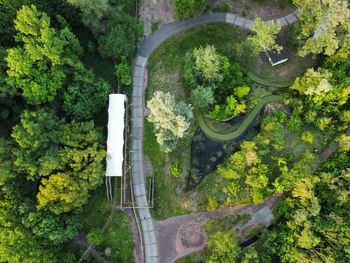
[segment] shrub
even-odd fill
[[[182,172],[182,170],[179,164],[172,164],[170,167],[170,172],[171,176],[175,177],[176,178],[180,176]]]
[[[179,19],[184,19],[200,13],[205,9],[207,5],[207,1],[205,0],[173,0],[173,3],[175,7],[175,11],[176,15]]]
[[[93,229],[86,235],[88,243],[93,245],[98,246],[102,245],[104,241],[104,237],[100,229]]]

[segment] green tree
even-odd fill
[[[18,146],[14,151],[15,160],[14,163],[16,168],[21,172],[27,173],[30,180],[36,180],[42,176],[46,176],[56,169],[62,168],[57,147],[55,145],[59,144],[60,137],[60,133],[63,123],[54,113],[53,111],[44,108],[34,112],[24,111],[20,118],[20,123],[13,127],[12,136],[15,140]]]
[[[200,86],[197,87],[197,88],[191,91],[191,95],[190,99],[193,106],[194,110],[201,109],[206,109],[208,106],[213,104],[214,102],[214,95],[212,89],[213,88],[207,88]]]
[[[21,203],[19,209],[22,219],[22,223],[27,229],[31,229],[36,238],[41,239],[47,239],[48,241],[56,246],[72,239],[77,236],[78,232],[82,227],[81,219],[80,215],[63,214],[59,216],[55,215],[48,211],[41,210],[37,210],[34,203],[31,199],[30,201],[25,201]]]
[[[13,168],[12,152],[13,148],[12,142],[3,138],[0,138],[0,187],[4,185],[10,180],[15,177],[16,177],[16,174]]]
[[[105,171],[103,163],[104,163],[106,155],[103,145],[103,139],[101,131],[95,127],[93,122],[74,122],[73,122],[64,126],[61,136],[61,147],[63,148],[60,153],[62,158],[62,162],[66,164],[66,170],[69,170],[73,175],[75,179],[81,181],[81,187],[86,187],[89,189],[94,189],[102,183],[103,178]]]
[[[184,19],[192,16],[196,14],[201,14],[199,13],[203,12],[207,5],[207,1],[205,0],[173,0],[173,3],[175,7],[175,11],[176,15],[179,19]]]
[[[64,93],[64,108],[67,113],[77,120],[85,120],[92,119],[96,113],[98,113],[101,109],[106,103],[110,86],[108,82],[100,78],[96,78],[92,71],[84,68],[79,72],[75,72],[74,77],[74,81],[69,85]]]
[[[337,140],[338,144],[339,142],[339,147],[341,151],[348,151],[346,152],[350,151],[350,136],[348,136],[344,134],[342,134]]]
[[[113,58],[121,62],[123,57],[131,59],[135,50],[136,50],[138,39],[142,36],[143,32],[143,25],[137,18],[123,13],[118,13],[120,14],[111,15],[105,27],[107,27],[106,33],[98,37],[99,47],[99,51],[103,56]]]
[[[326,97],[327,93],[332,90],[332,86],[329,81],[332,75],[329,71],[320,68],[316,71],[312,69],[308,69],[302,77],[298,77],[295,81],[290,89],[297,90],[300,94],[308,96],[314,103],[322,103]]]
[[[68,3],[79,8],[81,10],[82,14],[82,19],[84,23],[88,25],[100,20],[104,17],[107,12],[111,7],[109,0],[67,0]]]
[[[176,103],[174,96],[169,93],[164,93],[160,91],[154,93],[152,98],[147,102],[147,106],[150,110],[150,114],[147,119],[154,124],[157,140],[161,147],[164,152],[170,152],[175,149],[179,139],[184,138],[187,134],[187,132],[190,126],[190,121],[193,116],[192,109],[191,105],[187,105],[183,102]]]
[[[121,84],[127,87],[131,86],[132,80],[131,76],[132,74],[131,68],[130,65],[125,62],[125,58],[124,61],[121,63],[116,65],[115,68],[116,75]]]
[[[88,243],[93,245],[98,246],[102,245],[104,241],[104,237],[103,234],[100,229],[96,229],[96,228],[89,231],[89,232],[86,237],[87,237],[87,239]]]
[[[280,45],[276,44],[276,40],[277,36],[281,29],[281,26],[279,22],[271,21],[273,22],[269,23],[262,22],[260,18],[257,18],[252,28],[253,33],[254,32],[253,36],[248,37],[248,41],[253,47],[257,53],[259,53],[265,50],[271,51],[269,50],[271,50],[279,52],[283,49]]]
[[[8,55],[6,59],[8,67],[8,82],[10,85],[17,86],[23,91],[23,96],[27,99],[28,103],[36,105],[49,101],[52,101],[55,97],[58,89],[62,88],[66,78],[66,74],[63,69],[64,65],[75,66],[77,58],[81,53],[81,49],[78,41],[74,34],[70,32],[68,27],[58,31],[50,26],[50,19],[46,14],[39,11],[32,5],[31,7],[23,6],[18,12],[15,22],[15,27],[18,32],[16,39],[23,44],[23,48],[19,46],[8,50]]]
[[[209,240],[207,245],[210,255],[206,261],[206,262],[211,263],[217,262],[224,263],[232,263],[237,262],[236,259],[240,250],[240,248],[235,235],[232,231],[224,232],[219,231],[212,236]]]
[[[42,240],[35,237],[31,230],[22,225],[22,218],[20,213],[21,209],[21,200],[12,200],[9,196],[4,196],[4,188],[0,188],[0,193],[0,262],[14,262],[18,263],[23,262],[28,263],[35,262],[39,259],[45,262],[53,263],[66,262],[72,263],[77,261],[76,260],[73,254],[62,252],[59,248],[56,248],[49,243],[42,242]],[[18,193],[18,184],[16,190]]]
[[[206,80],[211,81],[219,81],[223,79],[222,71],[225,66],[229,63],[226,58],[218,54],[214,46],[207,45],[209,46],[197,48],[193,50],[195,69],[200,72]]]
[[[300,56],[304,56],[308,54],[324,54],[331,57],[337,50],[349,45],[350,27],[350,11],[348,7],[348,1],[344,0],[307,1],[299,0],[293,0],[294,4],[299,8],[300,14],[299,21],[300,19],[300,31],[299,38],[302,42],[302,46],[299,51]]]

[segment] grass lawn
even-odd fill
[[[103,235],[105,239],[104,244],[98,247],[104,257],[110,262],[124,262],[128,263],[134,262],[133,252],[134,248],[131,231],[129,226],[130,224],[129,219],[124,211],[114,211],[111,221]],[[104,185],[97,189],[96,194],[92,196],[91,200],[92,204],[88,205],[83,215],[84,221],[84,230],[86,234],[92,229],[97,228],[101,229],[104,225],[112,210],[111,203],[107,201],[105,187]],[[110,248],[111,252],[109,256],[104,255],[104,251],[106,248]],[[91,258],[92,261],[95,260]]]
[[[186,53],[201,46],[210,45],[214,45],[217,49],[226,54],[230,52],[230,46],[235,42],[239,42],[246,38],[248,31],[223,23],[216,23],[202,26],[191,29],[185,32],[180,33],[163,43],[150,57],[148,67],[149,80],[146,92],[146,100],[157,90],[169,91],[178,98],[184,98],[186,95],[185,91],[182,85],[182,77],[183,63]]]
[[[155,182],[154,203],[154,207],[151,211],[152,215],[155,219],[164,219],[172,216],[186,213],[186,211],[180,207],[181,202],[177,192],[180,191],[182,185],[182,177],[176,178],[170,175],[169,170],[170,165],[174,162],[178,163],[184,171],[186,169],[186,165],[189,165],[189,153],[182,152],[180,146],[178,151],[170,155],[162,153],[156,140],[153,129],[153,125],[146,120],[145,122],[144,139],[144,151],[151,161],[153,168],[153,175]],[[188,150],[190,146],[185,146],[184,150]],[[181,154],[185,154],[184,159],[183,160]],[[179,157],[174,155],[179,154]]]

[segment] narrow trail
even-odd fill
[[[144,207],[138,209],[138,214],[141,223],[143,235],[145,255],[145,261],[151,263],[164,262],[159,259],[159,251],[155,227],[148,206],[145,184],[145,180],[143,162],[144,158],[143,147],[144,119],[144,87],[148,83],[144,83],[146,66],[150,55],[155,49],[165,41],[176,34],[197,26],[205,24],[222,22],[249,29],[253,26],[254,21],[234,14],[226,13],[211,13],[181,22],[173,22],[166,24],[154,33],[140,42],[137,56],[134,63],[133,72],[132,112],[131,121],[131,156],[132,178],[136,203],[138,207]],[[288,15],[274,20],[279,22],[282,27],[295,23],[300,13],[296,10]],[[268,23],[272,20],[269,20],[265,23]]]

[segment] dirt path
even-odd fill
[[[135,218],[133,213],[131,209],[130,209],[125,210],[125,211],[129,218],[130,222],[130,227],[132,234],[133,239],[135,246],[134,251],[134,255],[135,263],[142,263],[142,259],[140,258],[142,254],[141,249],[141,243],[138,230],[137,227]]]
[[[273,218],[272,210],[275,206],[285,195],[281,194],[261,204],[244,206],[242,207],[231,207],[211,212],[196,213],[194,214],[182,216],[172,217],[162,221],[154,221],[158,241],[160,262],[165,263],[169,263],[173,262],[177,259],[192,253],[203,249],[207,240],[207,238],[203,226],[208,219],[241,214],[247,214],[251,215],[251,219],[247,221],[244,225],[237,227],[235,231],[239,232],[244,228],[256,225],[262,225],[269,226]]]

